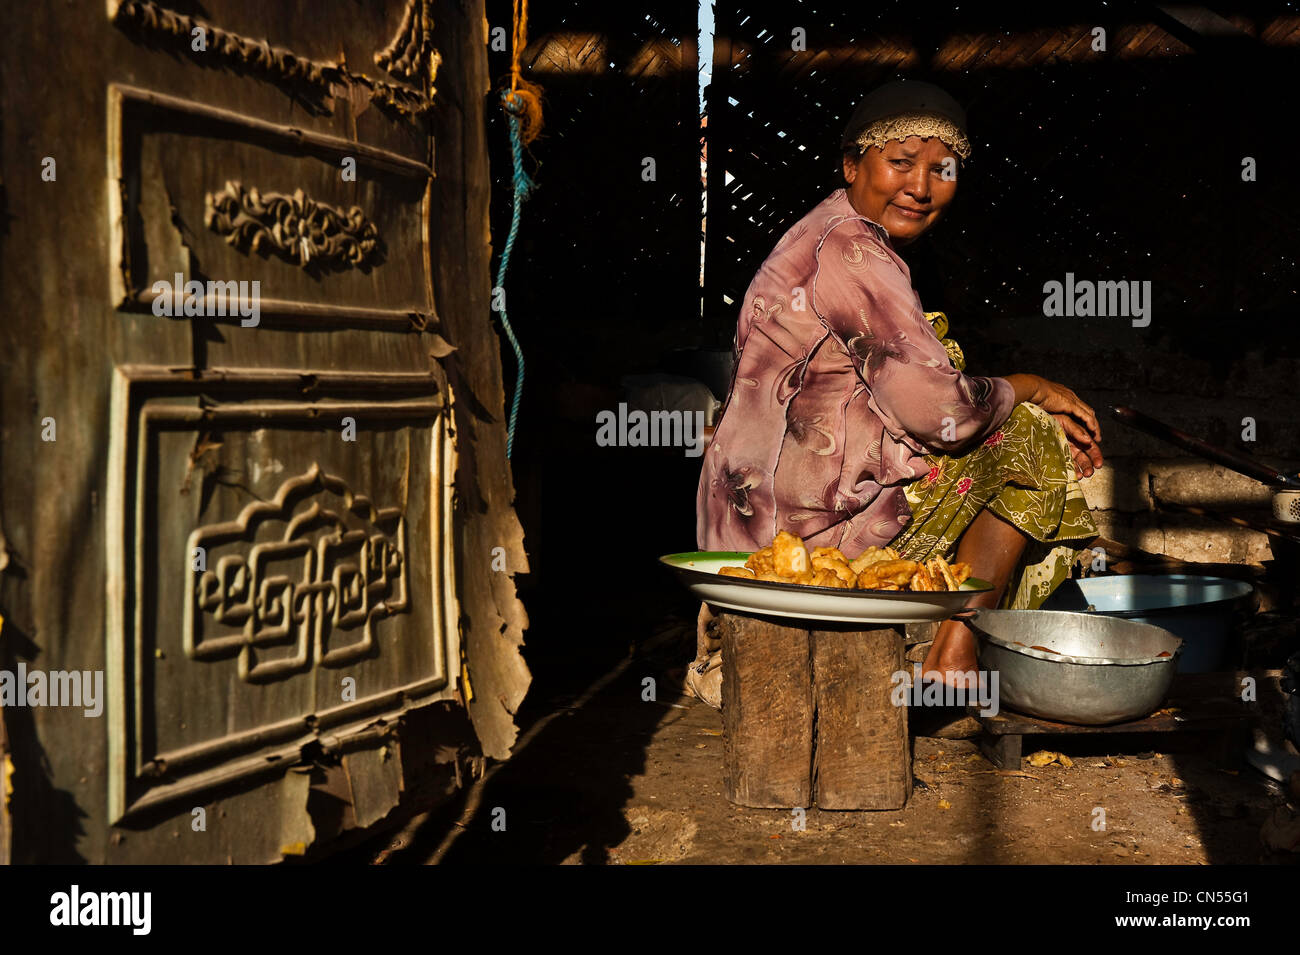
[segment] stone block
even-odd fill
[[[1271,490],[1257,480],[1208,461],[1154,461],[1146,465],[1156,500],[1221,509],[1229,512],[1243,508],[1268,509],[1271,503]]]

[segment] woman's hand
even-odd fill
[[[1052,416],[1061,424],[1070,446],[1075,467],[1081,476],[1090,477],[1095,469],[1102,466],[1103,460],[1097,441],[1069,415],[1057,413]]]
[[[1062,427],[1069,442],[1076,468],[1082,476],[1088,477],[1104,463],[1099,447],[1101,432],[1094,410],[1080,399],[1071,389],[1036,375],[1014,374],[1005,376],[1015,389],[1016,402],[1029,401],[1055,417]]]

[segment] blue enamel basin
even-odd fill
[[[1211,672],[1223,665],[1235,613],[1255,591],[1250,583],[1229,578],[1189,575],[1118,575],[1065,581],[1041,607],[1046,610],[1086,611],[1090,605],[1099,613],[1148,623],[1164,628],[1184,640],[1184,648],[1177,665],[1178,672]]]

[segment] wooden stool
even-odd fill
[[[749,807],[900,810],[911,795],[912,777],[906,706],[893,706],[891,676],[904,668],[904,634],[902,625],[862,631],[860,624],[817,623],[812,631],[789,619],[725,612],[717,620],[722,642],[722,688],[727,799]]]
[[[1200,674],[1175,674],[1164,708],[1149,717],[1121,723],[1097,726],[1058,723],[1004,709],[994,716],[979,716],[977,707],[968,707],[968,712],[979,720],[982,731],[980,747],[986,758],[998,769],[1020,769],[1025,737],[1042,735],[1087,736],[1098,734],[1197,733],[1211,737],[1217,742],[1211,751],[1212,758],[1229,765],[1235,765],[1249,742],[1249,726],[1259,717],[1258,708],[1240,700],[1241,681],[1248,673],[1221,672]]]

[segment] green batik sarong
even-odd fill
[[[890,544],[907,559],[924,560],[939,554],[952,561],[960,537],[985,507],[1032,538],[999,604],[1008,609],[1037,609],[1070,574],[1071,566],[1085,543],[1098,533],[1080,487],[1067,438],[1057,420],[1037,406],[1027,402],[1019,404],[1003,426],[978,447],[961,456],[927,455],[930,473],[907,486],[906,494],[913,520]],[[941,338],[948,328],[942,312],[929,316]],[[961,354],[954,342],[948,350],[955,366],[962,368]]]

